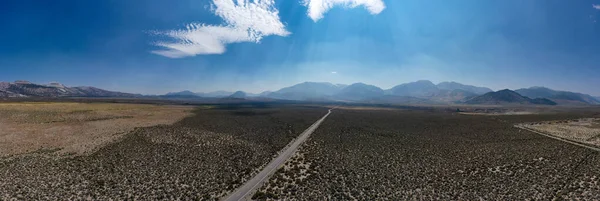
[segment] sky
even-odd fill
[[[565,1],[561,0],[452,0],[171,0],[112,0],[92,1],[70,0],[41,1],[33,0],[3,0],[0,4],[0,81],[27,80],[38,83],[59,82],[69,86],[93,86],[110,90],[147,94],[158,94],[186,90],[197,92],[224,90],[232,91],[241,90],[254,93],[280,88],[307,81],[347,84],[361,82],[375,85],[386,89],[402,83],[426,79],[434,82],[451,81],[491,88],[495,90],[539,86],[586,93],[600,97],[600,0]]]

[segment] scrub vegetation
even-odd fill
[[[225,196],[257,172],[294,138],[316,120],[327,112],[327,108],[315,107],[291,106],[272,107],[268,105],[231,105],[215,107],[201,107],[194,111],[194,115],[183,119],[171,125],[161,125],[139,128],[125,135],[119,140],[102,147],[88,155],[79,155],[71,157],[55,157],[52,150],[47,150],[1,158],[0,163],[0,199],[5,200],[14,198],[28,200],[90,199],[94,200],[125,199],[155,200],[160,199],[167,200],[190,199],[213,200]]]
[[[324,198],[336,200],[407,200],[411,199],[474,200],[509,200],[532,199],[550,200],[556,198],[572,199],[579,198],[592,200],[599,199],[600,173],[597,168],[600,164],[600,156],[598,152],[569,144],[516,128],[513,123],[535,120],[562,119],[578,116],[577,114],[559,114],[504,116],[484,116],[462,115],[450,112],[399,110],[395,111],[377,110],[338,110],[333,112],[301,149],[299,153],[282,168],[254,195],[254,199],[320,200]]]

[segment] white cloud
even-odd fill
[[[593,4],[593,6],[592,4],[593,8],[600,10],[600,5]]]
[[[333,74],[337,74],[337,72],[335,71],[330,72]]]
[[[235,0],[213,0],[213,12],[224,20],[226,24],[216,26],[196,23],[188,24],[185,29],[162,32],[156,34],[168,36],[172,41],[159,41],[154,44],[164,49],[152,51],[152,53],[172,58],[179,58],[198,55],[209,54],[221,54],[225,52],[227,44],[243,42],[260,42],[263,37],[272,35],[285,36],[290,34],[286,29],[284,24],[280,20],[277,9],[273,5],[275,0]]]
[[[383,0],[303,0],[306,7],[308,7],[308,15],[313,21],[317,21],[321,19],[326,12],[335,6],[342,6],[346,7],[353,8],[360,6],[364,6],[371,14],[378,14],[385,9],[385,5]]]

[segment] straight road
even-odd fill
[[[282,152],[274,159],[260,172],[255,176],[239,188],[237,189],[224,200],[231,201],[250,200],[250,196],[259,188],[260,188],[265,181],[280,167],[290,158],[292,157],[299,147],[319,126],[328,116],[331,112],[332,109],[329,109],[327,114],[313,124],[296,138],[294,142]]]

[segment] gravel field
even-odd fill
[[[71,157],[54,157],[51,150],[44,150],[0,159],[0,200],[6,200],[15,198],[25,200],[63,200],[67,199],[118,200],[130,199],[145,200],[167,200],[188,199],[214,200],[227,194],[256,172],[296,136],[327,112],[326,108],[314,107],[284,106],[273,108],[267,105],[196,109],[194,116],[186,118],[172,125],[162,125],[136,129],[123,137],[120,141],[112,143],[91,154]]]
[[[549,200],[554,198],[600,200],[599,177],[600,157],[598,152],[576,146],[515,128],[513,123],[574,118],[579,118],[586,115],[568,114],[524,115],[514,116],[478,116],[436,112],[416,111],[334,110],[330,116],[310,138],[295,157],[282,168],[254,195],[255,199],[321,200],[325,198],[336,200],[405,200],[409,199],[426,200],[438,199],[445,200],[522,200],[526,199]]]

